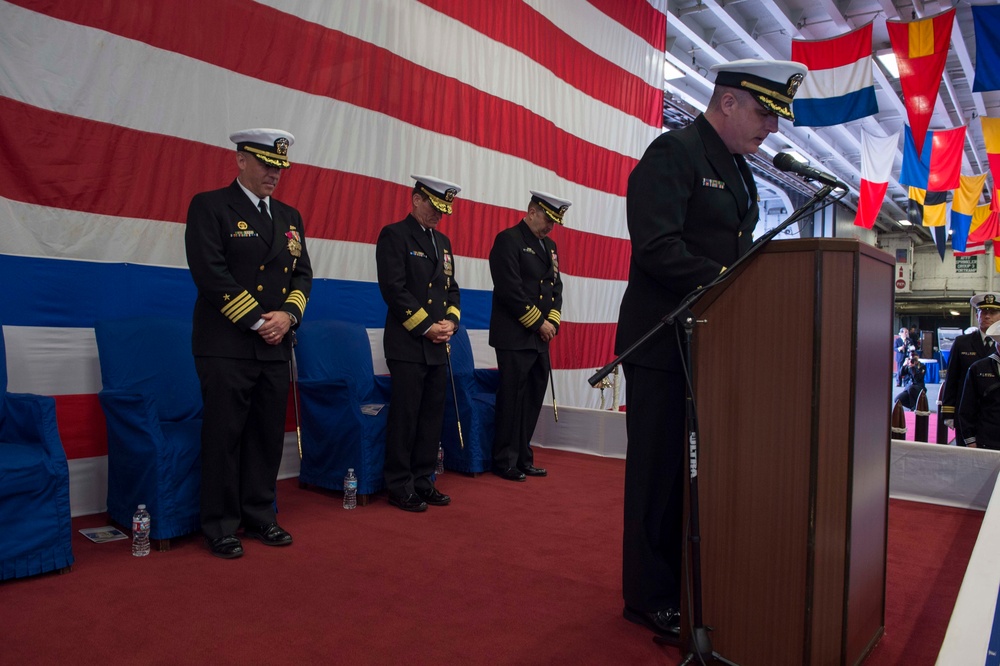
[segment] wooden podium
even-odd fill
[[[714,651],[742,666],[858,664],[874,646],[884,630],[885,572],[888,498],[889,414],[887,406],[891,388],[894,269],[892,256],[854,240],[810,239],[774,241],[696,303],[694,311],[703,323],[695,327],[693,353],[700,434],[699,485],[704,624],[710,628]]]

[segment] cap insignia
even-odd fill
[[[804,74],[794,74],[788,81],[787,94],[789,98],[795,97],[794,96],[804,79]]]
[[[275,142],[275,150],[278,155],[285,156],[287,155],[289,144],[288,138],[280,137]]]
[[[457,194],[457,190],[454,188],[448,188],[444,194],[445,201],[452,202]]]

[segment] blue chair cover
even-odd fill
[[[492,450],[495,428],[495,406],[496,394],[499,384],[499,372],[494,369],[475,369],[471,345],[465,327],[461,326],[451,340],[451,367],[453,372],[464,445],[463,449],[460,444],[455,413],[455,398],[449,385],[444,414],[444,422],[441,439],[444,452],[444,464],[447,469],[469,473],[477,473],[489,470],[492,464]]]
[[[369,337],[364,325],[334,320],[306,320],[297,333],[298,343],[295,348],[300,408],[302,451],[299,481],[334,490],[342,490],[343,479],[349,467],[353,467],[358,478],[358,494],[373,494],[384,487],[385,434],[390,393],[389,377],[374,375]],[[362,413],[362,405],[384,405],[377,414]]]
[[[151,515],[151,538],[168,539],[200,530],[200,507],[202,396],[191,350],[192,324],[190,320],[145,317],[123,320],[97,322],[95,328],[103,386],[98,396],[107,421],[108,457],[108,515],[117,523],[128,527],[138,504],[145,503]]]
[[[71,544],[72,537],[68,465],[57,427],[54,398],[34,395],[7,393],[7,377],[5,347],[0,329],[0,453],[0,580],[23,577],[70,567],[74,561]]]

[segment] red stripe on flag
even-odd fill
[[[806,40],[792,39],[791,60],[805,64],[811,70],[830,69],[850,65],[861,59],[872,55],[872,24],[870,23],[846,34],[823,40]]]
[[[663,92],[636,76],[590,51],[564,33],[560,28],[521,0],[492,0],[488,2],[455,2],[451,0],[418,0],[438,11],[469,26],[479,32],[524,54],[579,90],[633,116],[654,127],[662,126]]]
[[[560,325],[558,335],[550,345],[551,364],[554,369],[599,369],[615,358],[614,343],[617,326],[615,323],[587,323],[565,322]]]
[[[55,395],[57,422],[61,440],[68,459],[95,457],[107,455],[106,422],[97,394],[78,394],[76,395]],[[290,390],[287,409],[285,431],[294,433],[297,425],[291,391]]]
[[[186,207],[194,193],[220,188],[236,177],[232,151],[177,138],[149,133],[44,110],[0,96],[0,141],[8,148],[0,153],[0,168],[9,176],[0,180],[0,196],[28,203],[96,214],[180,222],[186,219]],[[282,176],[277,198],[295,206],[304,216],[307,237],[374,244],[382,226],[403,218],[408,210],[411,187],[349,173],[296,164]],[[575,276],[622,280],[627,279],[629,241],[560,227],[556,236],[566,272]],[[455,215],[442,222],[442,230],[452,238],[454,251],[461,256],[487,259],[496,234],[520,220],[525,211],[458,199],[455,204]],[[340,202],[379,201],[379,206],[346,206]],[[198,168],[191,168],[192,156],[197,156]]]
[[[15,0],[17,4],[80,24],[90,26],[188,56],[263,81],[341,101],[402,120],[412,125],[523,159],[587,187],[624,196],[628,174],[637,162],[634,158],[595,145],[556,127],[553,122],[519,105],[417,65],[372,44],[267,7],[238,0],[207,1],[179,0],[169,3],[114,3],[114,11],[96,12],[85,3]],[[546,44],[543,55],[559,57],[548,65],[556,75],[601,100],[658,127],[662,110],[662,93],[605,60],[603,69],[591,60],[597,57],[571,40],[534,40]],[[242,42],[247,34],[254,34],[258,47],[251,49],[220,48],[219,44]],[[490,12],[481,11],[481,3],[450,3],[492,16],[494,3],[484,5]],[[198,26],[191,30],[176,30],[176,17],[183,15],[187,26]],[[605,90],[595,90],[594,79],[607,82]],[[628,109],[634,100],[641,99],[642,109]],[[651,92],[639,95],[637,81]],[[259,26],[269,26],[266,34],[260,33]],[[559,41],[562,51],[549,41]],[[520,0],[508,0],[522,7]]]
[[[102,456],[107,455],[106,422],[96,394],[79,394],[75,395],[55,395],[57,425],[67,459],[73,459]]]
[[[632,2],[622,2],[622,0],[589,0],[590,4],[640,37],[659,51],[665,51],[667,18],[665,14],[652,7],[646,0],[636,0]]]

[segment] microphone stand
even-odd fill
[[[698,321],[689,308],[708,290],[727,279],[737,267],[747,262],[776,236],[808,213],[835,188],[825,184],[812,198],[781,223],[758,239],[729,269],[721,273],[709,283],[690,292],[675,309],[666,315],[638,340],[587,380],[594,387],[617,366],[630,356],[649,339],[664,327],[679,321],[685,332],[685,343],[683,353],[686,376],[686,421],[689,452],[689,510],[690,574],[689,603],[691,610],[688,650],[680,666],[691,663],[696,658],[701,665],[709,661],[738,666],[713,650],[710,634],[711,628],[703,625],[699,500],[697,470],[699,444],[697,418],[694,400],[694,369],[691,349],[694,326]],[[660,643],[675,644],[673,640],[655,636],[654,640]]]

